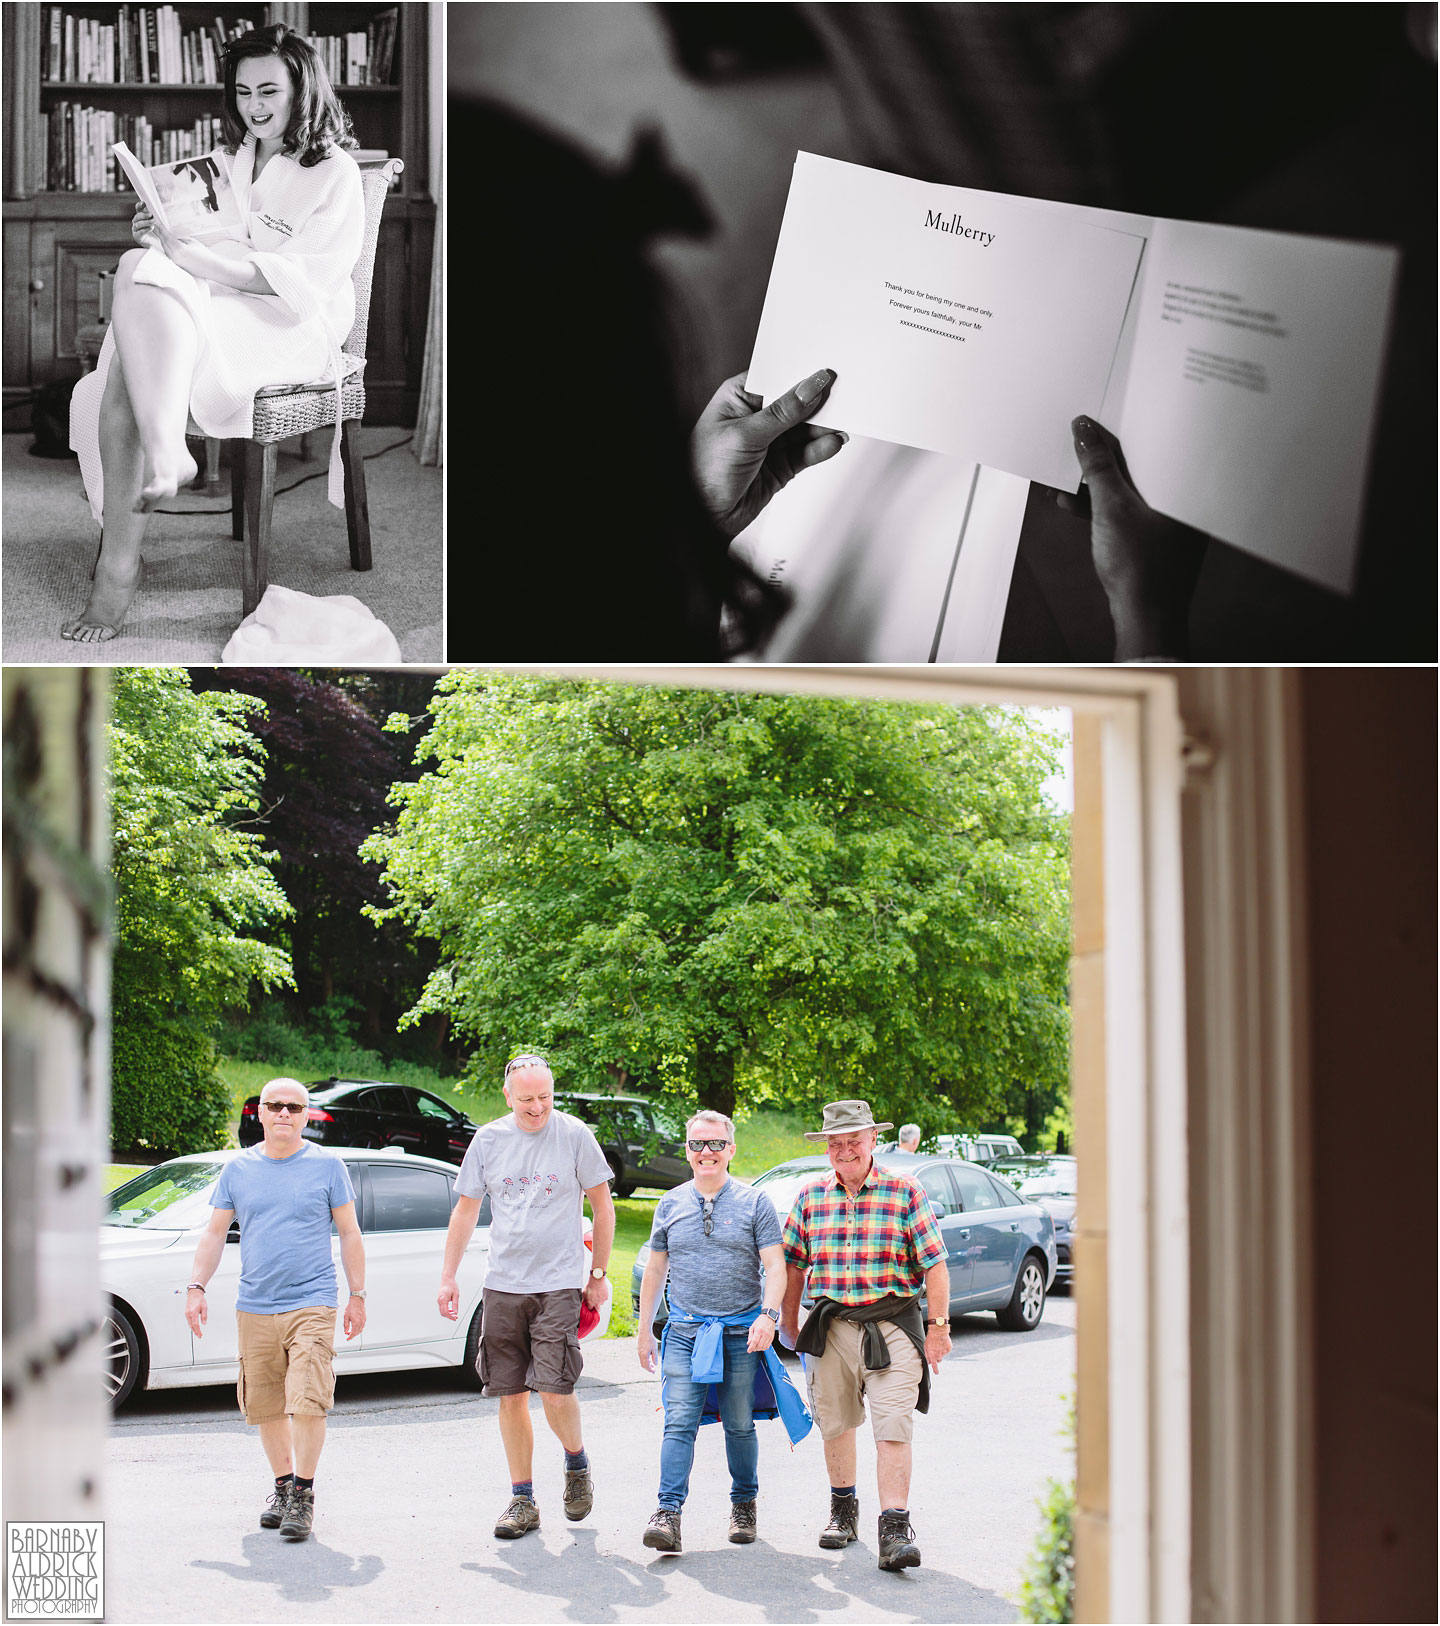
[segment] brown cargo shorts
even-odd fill
[[[581,1295],[579,1288],[526,1295],[483,1288],[483,1309],[479,1369],[485,1396],[495,1397],[531,1391],[560,1394],[571,1394],[583,1367],[578,1335]]]
[[[333,1305],[308,1307],[269,1315],[237,1311],[240,1369],[236,1397],[248,1423],[257,1424],[278,1420],[286,1415],[325,1415],[334,1406],[334,1342],[338,1310]]]
[[[878,1323],[885,1337],[891,1365],[875,1371],[863,1367],[863,1326],[836,1317],[829,1322],[825,1355],[805,1357],[812,1414],[824,1441],[831,1440],[863,1423],[867,1403],[875,1440],[909,1442],[913,1435],[913,1413],[918,1400],[922,1369],[920,1355],[904,1332],[892,1322]]]

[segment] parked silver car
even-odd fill
[[[998,1159],[988,1166],[991,1172],[1013,1187],[1026,1201],[1038,1203],[1050,1214],[1055,1228],[1058,1260],[1056,1286],[1068,1290],[1073,1280],[1073,1258],[1072,1247],[1075,1222],[1078,1165],[1074,1157],[1062,1154],[1036,1155]]]

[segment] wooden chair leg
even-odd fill
[[[348,419],[343,423],[341,452],[344,469],[345,504],[352,570],[363,571],[372,569],[371,543],[363,457],[360,444],[360,425],[357,420]]]
[[[251,447],[246,459],[245,498],[248,535],[243,555],[243,614],[247,616],[256,609],[268,585],[268,559],[277,457],[277,442],[268,442]]]
[[[220,461],[220,452],[221,442],[219,438],[205,436],[205,478],[204,491],[206,495],[211,497],[219,495],[221,490]]]
[[[244,530],[246,453],[249,442],[243,439],[230,440],[231,457],[231,501],[232,539],[243,542]]]

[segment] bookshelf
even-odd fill
[[[41,385],[79,375],[74,334],[98,318],[98,278],[129,246],[134,192],[117,189],[109,143],[138,135],[158,141],[150,162],[209,148],[221,109],[216,23],[228,33],[281,21],[309,37],[340,72],[336,85],[362,148],[406,160],[400,188],[387,201],[376,258],[367,371],[367,422],[413,423],[422,364],[435,215],[428,175],[428,61],[431,6],[422,3],[186,4],[162,7],[81,2],[0,6],[4,35],[3,374],[6,429],[23,428],[22,409]]]

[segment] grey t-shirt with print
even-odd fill
[[[657,1201],[650,1240],[651,1248],[669,1255],[669,1291],[671,1307],[696,1314],[735,1315],[757,1307],[763,1294],[759,1249],[782,1243],[782,1230],[773,1203],[763,1191],[730,1177],[715,1198],[710,1235],[704,1231],[704,1200],[691,1180],[667,1193]]]
[[[610,1170],[592,1130],[578,1118],[555,1109],[542,1129],[532,1133],[519,1128],[512,1113],[481,1126],[471,1141],[454,1185],[459,1196],[491,1199],[490,1247],[485,1286],[499,1291],[528,1294],[584,1287],[587,1269],[581,1218],[583,1192],[609,1180]]]

